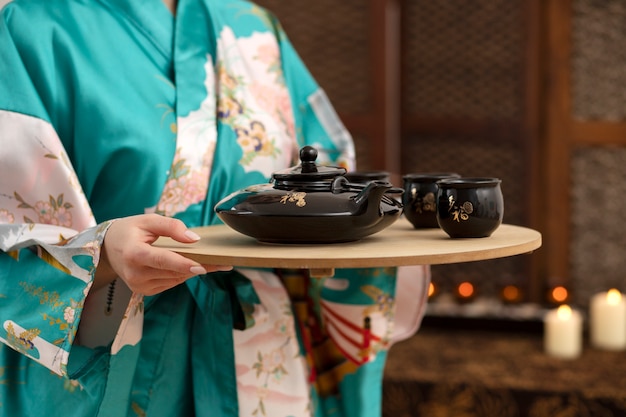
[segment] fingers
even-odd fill
[[[124,269],[120,275],[129,285],[131,289],[144,291],[145,286],[153,286],[155,281],[173,280],[175,285],[193,276],[206,273],[206,269],[198,263],[168,250],[154,247],[148,244],[140,244],[129,248],[125,251],[124,262]],[[173,286],[171,283],[164,283],[158,285]]]
[[[141,216],[140,215],[142,222],[139,226],[149,232],[154,236],[154,241],[161,236],[166,236],[183,243],[192,243],[197,241],[201,238],[196,233],[188,229],[186,225],[181,220],[167,217],[155,214],[150,214]]]
[[[174,252],[165,249],[149,246],[149,253],[146,253],[144,264],[146,268],[149,268],[155,271],[159,271],[161,276],[168,277],[188,277],[221,271],[230,271],[234,267],[223,265],[201,264]]]
[[[157,248],[146,244],[144,248],[136,248],[128,254],[128,265],[134,266],[126,270],[122,277],[132,291],[146,295],[153,295],[162,292],[180,284],[193,277],[213,272],[233,270],[233,266],[209,265],[203,265],[183,256],[165,249]],[[136,263],[136,259],[141,259],[142,263]]]
[[[229,271],[234,268],[231,266],[205,265],[190,267],[190,271],[184,272],[174,271],[156,268],[148,267],[136,271],[131,275],[127,275],[125,280],[130,288],[135,292],[146,295],[154,295],[172,288],[183,283],[187,280],[195,276],[219,271]]]
[[[233,270],[233,266],[221,265],[210,265],[202,264],[203,268],[205,269],[207,273],[216,272],[226,272],[231,271]]]
[[[148,214],[129,217],[117,220],[109,227],[103,246],[105,257],[116,274],[123,279],[132,291],[146,295],[153,295],[171,288],[194,276],[219,271],[226,271],[231,270],[232,266],[204,265],[169,250],[151,246],[161,236],[167,236],[183,243],[192,243],[198,240],[199,236],[187,228],[183,221],[154,214]]]

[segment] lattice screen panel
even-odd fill
[[[604,147],[586,147],[575,150],[571,163],[572,186],[571,213],[572,235],[569,243],[572,275],[571,280],[576,299],[580,304],[585,305],[594,293],[615,287],[626,293],[626,211],[625,207],[626,185],[626,148]]]
[[[599,147],[581,147],[574,150],[571,159],[571,195],[570,206],[571,238],[569,243],[571,284],[576,302],[585,306],[592,294],[614,287],[626,292],[626,218],[623,201],[626,189],[626,147],[609,146]],[[573,117],[579,120],[626,121],[626,22],[626,2],[619,0],[573,0],[572,45],[572,105]]]
[[[574,118],[582,120],[595,120],[622,121],[626,119],[626,2],[622,0],[574,0],[572,68],[572,93]]]
[[[506,223],[523,225],[527,223],[527,211],[528,207],[525,160],[519,156],[524,152],[514,144],[471,140],[464,138],[446,137],[412,136],[406,141],[403,153],[403,166],[408,168],[405,173],[414,172],[437,172],[454,171],[464,176],[497,177],[502,179],[501,185],[505,201],[505,210],[504,219]]]
[[[461,133],[455,136],[441,134],[405,133],[403,140],[402,166],[404,172],[455,171],[465,176],[492,176],[501,178],[505,204],[504,222],[514,224],[527,225],[530,192],[528,184],[528,150],[520,133],[524,121],[525,41],[524,1],[498,0],[457,1],[453,0],[404,0],[403,5],[403,116],[407,119],[413,118],[460,123],[469,120],[504,122],[514,127],[503,137],[496,131],[485,131],[485,137]],[[463,264],[433,266],[433,280],[449,291],[462,280],[468,280],[478,287],[479,294],[497,298],[501,286],[514,284],[527,291],[529,284],[528,258],[521,256],[496,260]],[[455,127],[457,131],[463,131],[462,124]]]
[[[468,1],[446,0],[405,0],[403,4],[405,69],[405,80],[404,113],[422,116],[451,117],[486,119],[520,119],[522,111],[522,83],[524,67],[523,42],[523,1],[503,0],[476,0]]]

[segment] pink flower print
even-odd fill
[[[5,224],[10,224],[14,223],[14,215],[7,210],[5,209],[0,209],[0,224],[4,223]]]
[[[63,194],[61,194],[55,198],[51,195],[48,201],[39,201],[33,206],[26,202],[16,191],[14,194],[16,200],[20,202],[18,208],[29,209],[35,211],[38,223],[57,225],[61,224],[65,226],[71,226],[72,221],[72,217],[69,210],[73,207],[71,203],[65,202]],[[29,217],[24,216],[25,222],[34,223]]]
[[[278,333],[285,336],[290,337],[295,337],[294,324],[294,320],[292,316],[285,316],[279,320],[275,322],[274,326],[274,330]]]
[[[285,131],[289,137],[295,137],[295,126],[293,112],[291,104],[291,99],[289,94],[286,90],[282,90],[282,94],[279,94],[276,98],[276,111],[279,118],[285,126]]]
[[[52,217],[53,211],[51,206],[48,202],[40,201],[35,204],[35,210],[38,215],[39,223],[52,224]]]
[[[168,216],[174,215],[179,211],[184,199],[184,193],[183,188],[185,184],[181,185],[179,179],[170,179],[167,183],[158,206],[158,211]]]
[[[158,206],[158,211],[166,215],[173,215],[184,210],[191,205],[203,200],[206,194],[208,179],[208,174],[206,170],[192,172],[189,176],[171,179],[167,183]]]
[[[279,58],[279,51],[277,45],[273,43],[267,43],[262,45],[258,48],[258,52],[256,58],[260,61],[269,65],[271,65],[277,62]]]
[[[268,85],[255,82],[250,85],[249,90],[259,107],[268,111],[272,114],[275,114],[274,107],[275,109],[275,104],[276,89],[271,87]]]
[[[280,367],[284,362],[285,361],[285,357],[284,352],[280,349],[276,349],[273,351],[268,355],[267,354],[267,359],[268,369],[275,370],[275,369]]]
[[[286,356],[282,349],[279,348],[274,350],[269,353],[262,356],[261,365],[261,372],[271,376],[277,381],[279,381],[283,375],[287,373],[284,364]]]
[[[183,199],[182,204],[186,207],[203,200],[205,197],[208,186],[208,174],[206,169],[201,171],[194,171],[188,179],[184,183],[182,193]]]
[[[280,347],[264,354],[260,351],[257,352],[257,361],[253,364],[252,368],[256,370],[256,376],[259,381],[264,381],[263,388],[266,388],[270,378],[277,383],[280,383],[288,373],[285,367],[285,363],[287,359],[287,353]],[[264,395],[258,395],[261,403],[265,397]]]
[[[250,86],[250,91],[260,108],[266,109],[272,117],[278,124],[282,124],[285,128],[285,132],[291,137],[295,137],[295,132],[293,112],[291,106],[291,99],[287,90],[281,84],[277,88],[263,84],[255,83]]]
[[[64,313],[64,319],[68,324],[72,324],[74,322],[75,318],[75,309],[69,306],[65,308]]]
[[[71,212],[64,207],[59,207],[57,210],[55,215],[56,217],[57,224],[62,226],[69,227],[72,225],[72,217]]]

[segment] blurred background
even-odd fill
[[[309,1],[259,0],[260,4],[275,12],[298,51],[333,102],[356,142],[359,169],[384,169],[393,173],[398,186],[402,175],[411,172],[452,171],[468,176],[500,176],[505,200],[504,222],[536,228],[543,233],[543,246],[533,254],[498,260],[432,267],[436,293],[458,296],[460,284],[472,284],[471,300],[499,299],[508,303],[532,303],[543,305],[566,302],[585,307],[592,293],[614,287],[626,292],[626,214],[620,203],[626,191],[626,25],[626,2],[619,0],[379,0]]]

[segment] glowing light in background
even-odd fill
[[[504,301],[509,302],[516,302],[520,300],[521,298],[521,291],[517,286],[513,285],[508,285],[503,288],[501,293],[504,300]]]
[[[561,286],[558,286],[553,288],[550,294],[553,301],[557,303],[562,303],[568,299],[569,295],[568,291],[565,287]]]
[[[429,297],[433,297],[434,296],[436,292],[436,288],[434,284],[431,282],[429,285],[428,291],[428,295]]]
[[[470,298],[474,295],[475,291],[473,284],[469,282],[465,281],[465,282],[460,283],[457,288],[457,292],[460,297],[465,298]]]

